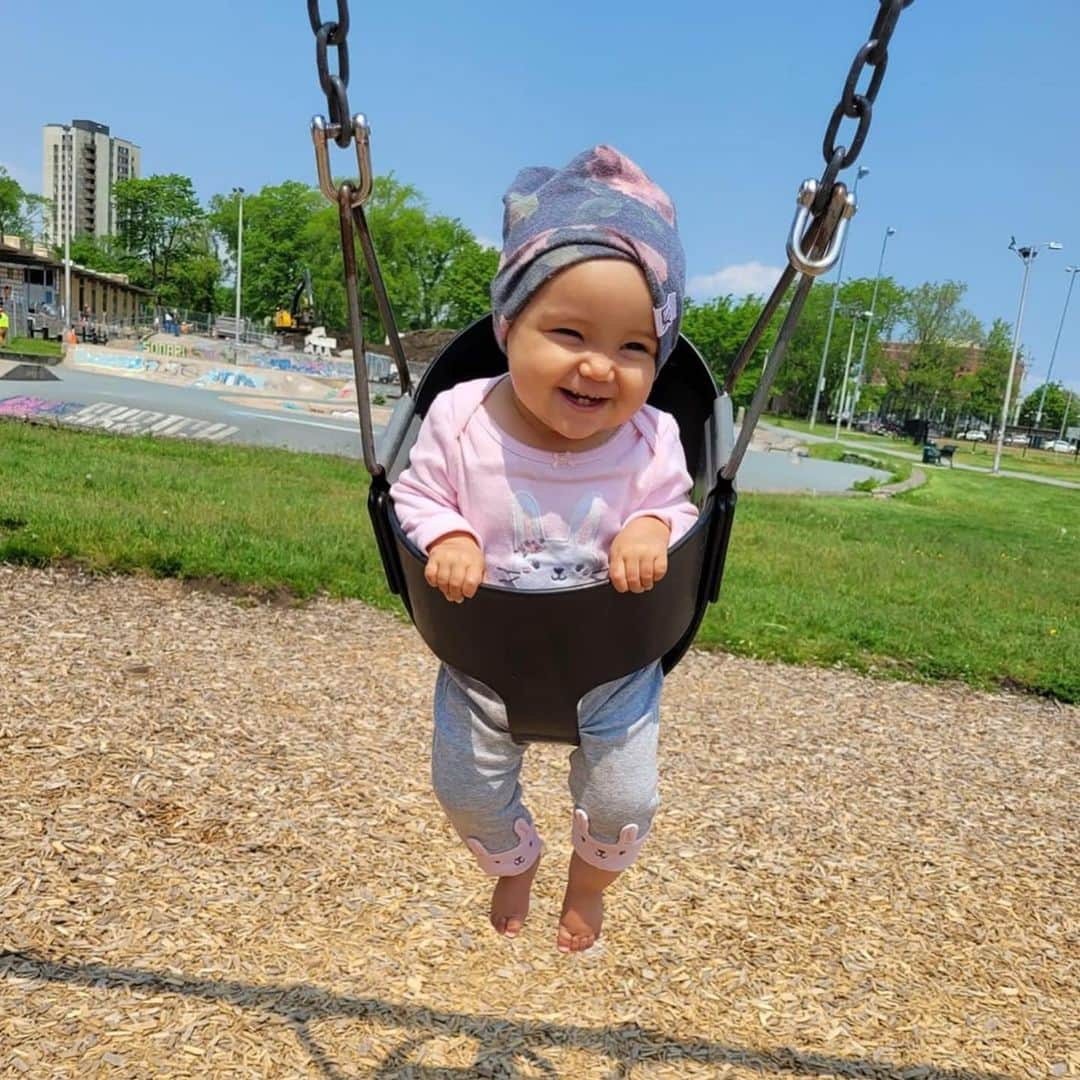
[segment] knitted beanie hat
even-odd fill
[[[599,145],[576,156],[565,168],[531,167],[521,170],[504,197],[503,252],[491,289],[495,335],[504,351],[510,325],[541,286],[562,269],[592,258],[619,258],[637,263],[642,269],[651,294],[655,329],[659,343],[657,371],[669,356],[678,338],[685,287],[685,260],[671,200],[634,162],[609,145]]]

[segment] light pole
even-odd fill
[[[827,329],[810,418],[810,431],[815,425],[821,392],[824,386],[826,364],[838,299],[838,292],[842,281],[844,260],[846,252],[846,247],[851,226],[846,233],[841,248],[836,280],[834,286],[827,325]],[[859,180],[870,172],[869,167],[859,166],[852,189],[852,196],[857,198],[857,191]]]
[[[1053,250],[1062,250],[1063,244],[1051,241],[1040,245],[1017,246],[1013,236],[1008,249],[1015,251],[1024,263],[1024,271],[1015,332],[994,459],[991,472],[996,476],[1000,471],[1000,464],[1016,362],[1019,348],[1024,310],[1031,265],[1043,246]]]
[[[70,242],[73,225],[75,206],[74,186],[75,182],[75,128],[71,127],[69,139],[69,153],[66,157],[68,186],[68,194],[65,210],[66,226],[64,230],[64,264],[65,268],[64,281],[64,330],[65,348],[72,327],[71,308],[71,273]]]
[[[848,419],[847,428],[851,430],[853,418],[861,390],[861,383],[864,375],[868,344],[884,262],[886,248],[889,238],[895,234],[896,230],[892,227],[887,227],[884,236],[873,290],[871,303],[856,373],[852,404]]]
[[[840,393],[837,411],[836,424],[834,435],[834,442],[839,440],[840,429],[843,415],[854,344],[855,333],[860,319],[869,318],[871,314],[869,311],[852,312],[852,322],[843,378],[840,388]]]
[[[1063,328],[1075,279],[1076,273],[1080,271],[1080,266],[1067,266],[1065,271],[1071,275],[1063,309],[1051,355],[1046,381],[1043,386],[1034,426],[1038,428],[1041,424],[1045,399],[1051,376],[1055,359]]]
[[[243,187],[235,187],[232,192],[237,195],[239,200],[238,239],[238,246],[236,280],[235,321],[235,342],[237,351],[236,362],[239,363],[239,347],[241,339],[241,296],[242,274],[243,236],[243,201],[244,191]]]

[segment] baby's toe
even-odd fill
[[[575,935],[571,934],[565,927],[560,924],[557,935],[557,948],[559,952],[568,954],[573,950]]]

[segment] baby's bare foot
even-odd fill
[[[579,886],[572,881],[567,886],[557,933],[557,947],[560,952],[567,953],[587,950],[594,945],[600,935],[603,919],[603,890]]]
[[[520,931],[529,910],[531,887],[540,861],[538,858],[527,870],[517,875],[501,877],[497,879],[491,901],[490,921],[494,929],[499,933],[511,939],[516,937]]]

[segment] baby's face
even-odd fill
[[[583,448],[604,442],[609,433],[629,420],[645,403],[655,377],[658,349],[651,296],[642,270],[632,262],[616,258],[591,260],[566,268],[542,286],[511,325],[506,342],[512,386],[518,402],[537,425]]]

